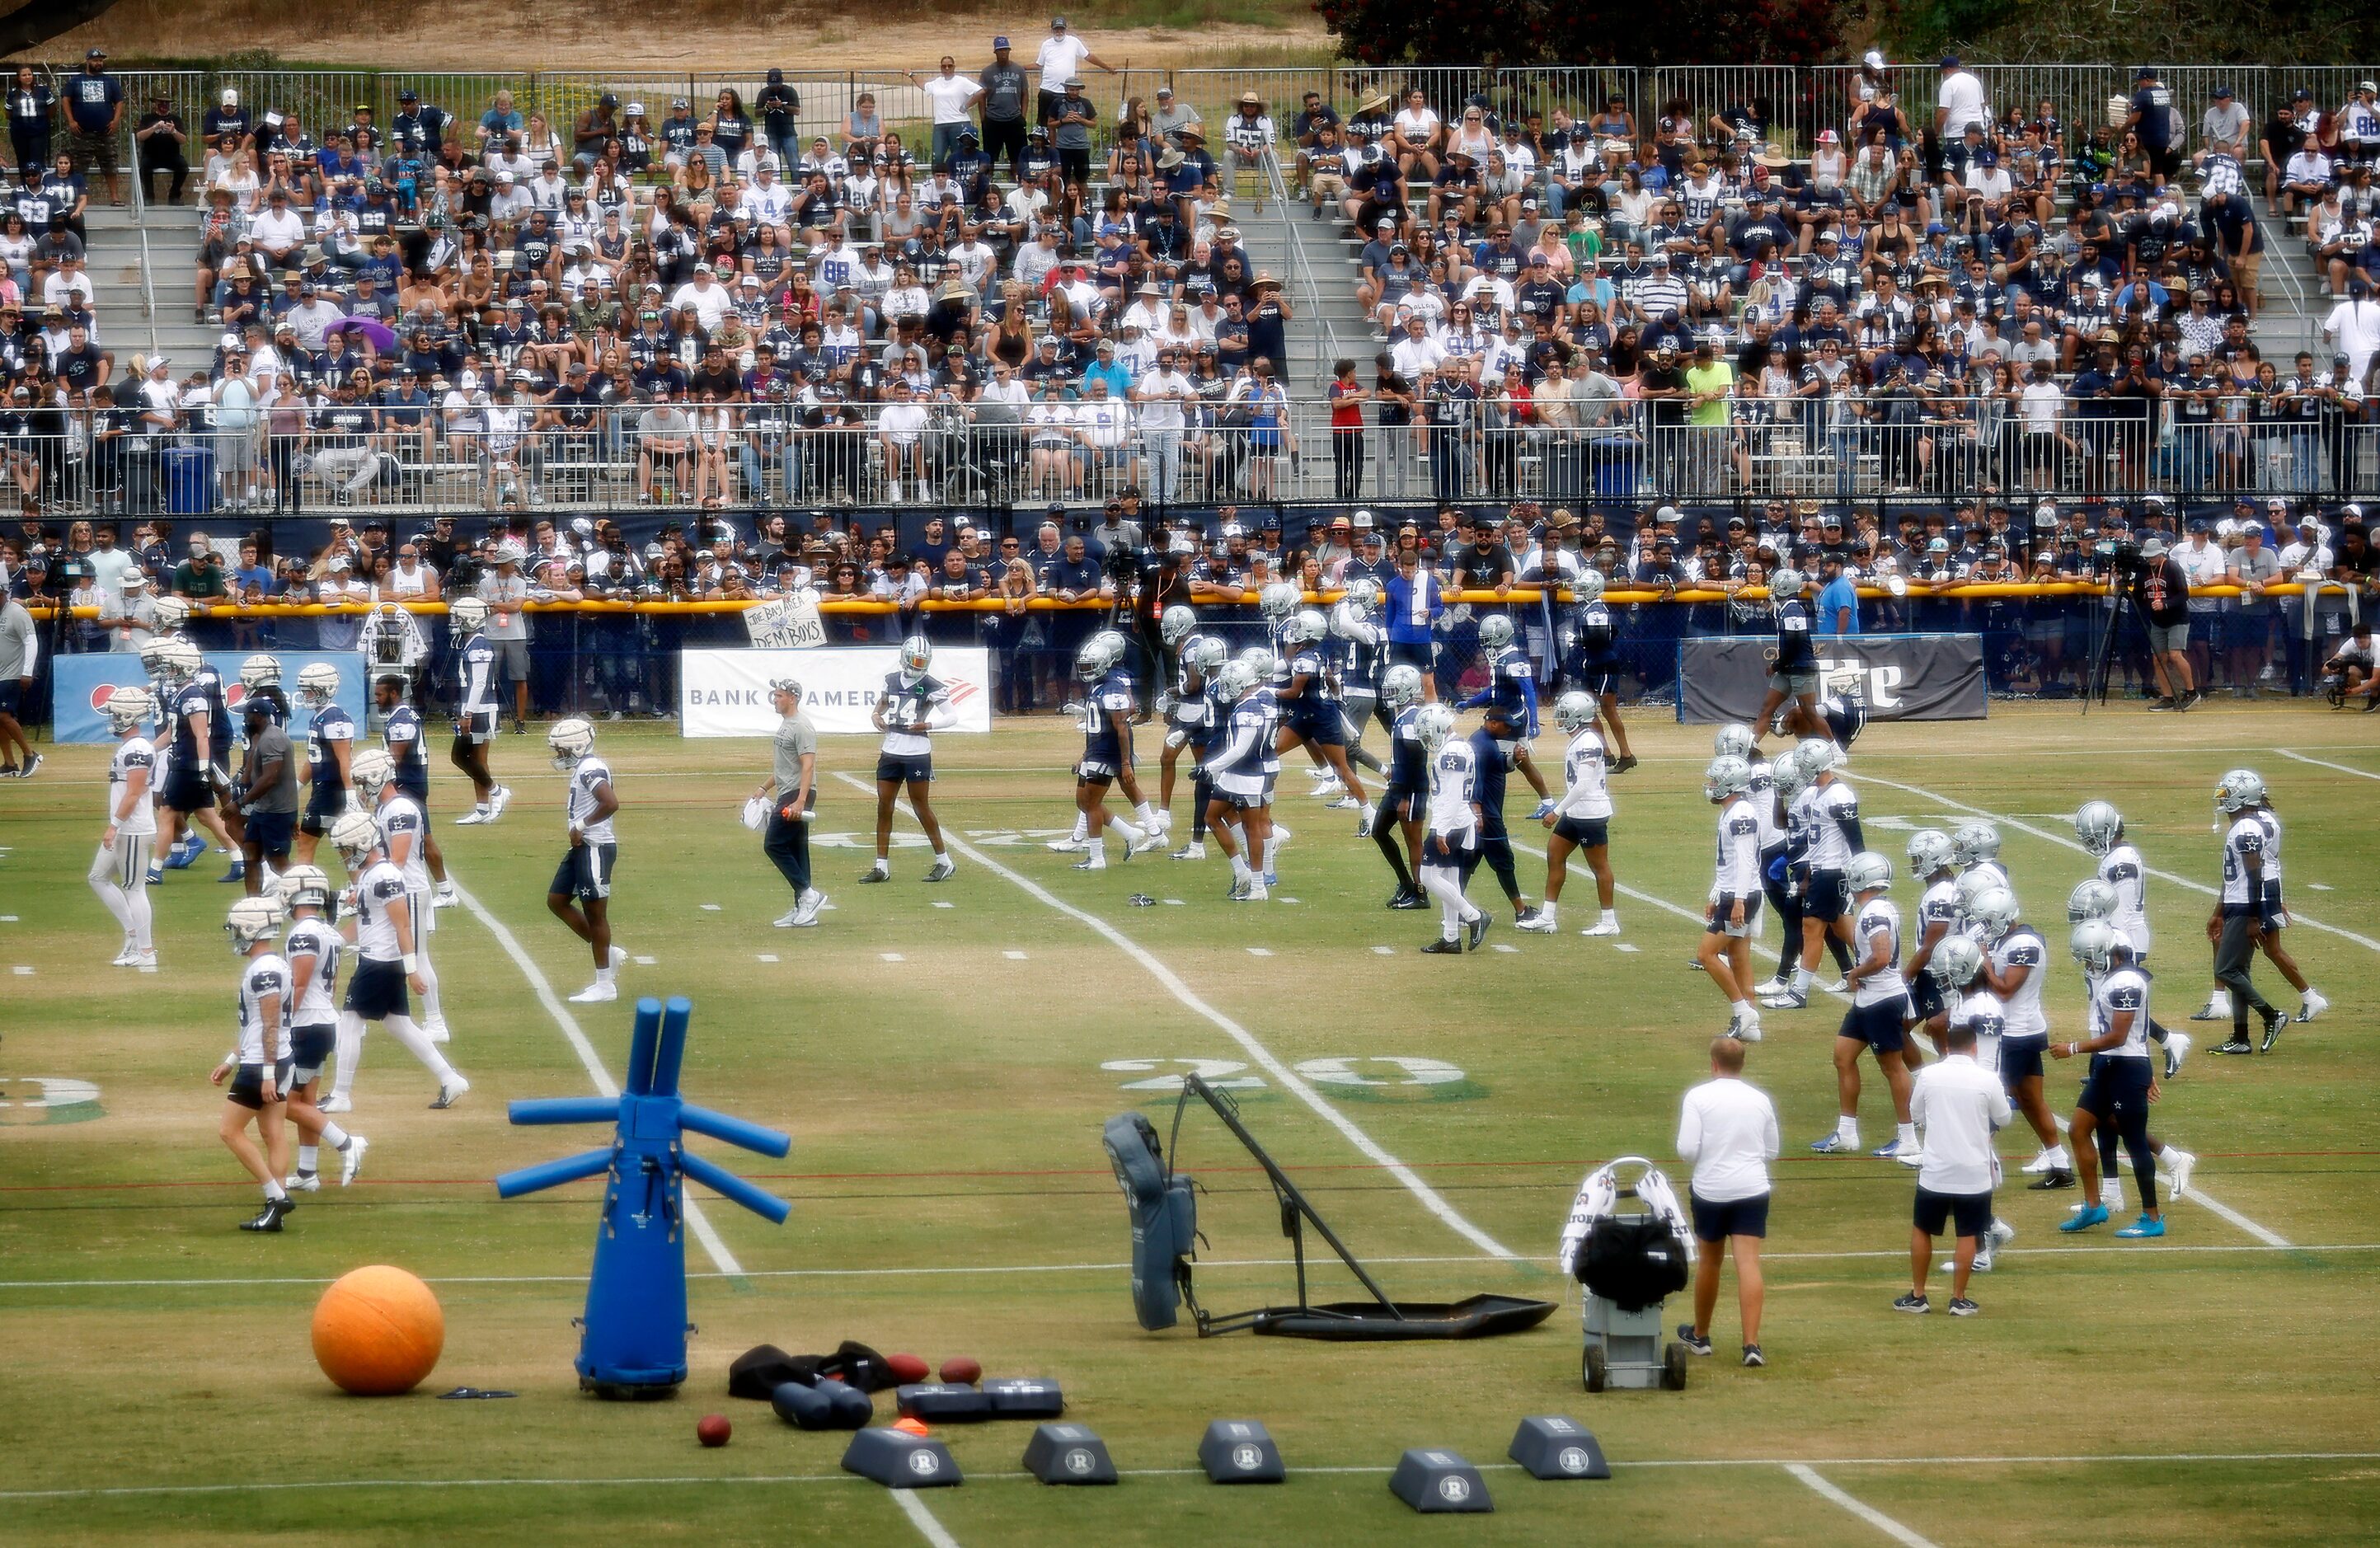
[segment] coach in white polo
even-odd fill
[[[1973,1025],[1956,1022],[1946,1034],[1946,1057],[1918,1072],[1911,1094],[1911,1120],[1923,1127],[1925,1141],[1916,1188],[1912,1239],[1912,1291],[1893,1302],[1896,1310],[1922,1314],[1931,1310],[1926,1292],[1935,1237],[1949,1223],[1956,1240],[1949,1312],[1955,1316],[1973,1315],[1979,1309],[1966,1293],[1979,1240],[1991,1229],[1993,1191],[2000,1178],[1992,1136],[2010,1120],[2012,1110],[1998,1071],[1986,1071],[1976,1062]]]
[[[1765,1365],[1758,1337],[1765,1288],[1758,1253],[1767,1230],[1771,1187],[1767,1165],[1780,1153],[1777,1113],[1768,1095],[1742,1078],[1746,1045],[1730,1035],[1713,1041],[1709,1054],[1712,1079],[1691,1089],[1683,1098],[1676,1154],[1692,1166],[1689,1203],[1699,1252],[1694,1285],[1694,1322],[1678,1328],[1680,1339],[1697,1354],[1710,1354],[1709,1329],[1716,1303],[1723,1259],[1732,1246],[1738,1284],[1744,1366]]]

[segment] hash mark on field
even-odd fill
[[[1275,898],[1275,901],[1287,904],[1296,904],[1301,901],[1293,897],[1281,896]]]
[[[637,965],[645,966],[656,965],[657,958],[651,956],[638,955],[631,959]]]
[[[1615,942],[1614,949],[1621,952],[1633,954],[1640,952],[1640,948],[1633,944],[1622,942]]]
[[[1166,898],[1160,901],[1167,906],[1184,906],[1184,900],[1176,898]]]
[[[942,900],[933,901],[932,906],[938,909],[953,909],[956,905],[950,901]]]
[[[22,976],[30,976],[35,974],[35,968],[30,965],[19,964],[13,967],[13,971],[16,975]]]
[[[1492,949],[1500,953],[1517,954],[1519,949],[1512,944],[1501,942],[1492,943]]]
[[[706,902],[699,905],[700,909],[705,912],[722,912],[722,905],[714,902]]]
[[[1022,950],[1009,949],[1002,952],[1005,959],[1013,961],[1027,961],[1027,953]]]
[[[1395,950],[1393,947],[1383,945],[1375,945],[1370,949],[1374,954],[1385,956],[1393,955]]]
[[[767,953],[757,954],[757,961],[763,963],[777,963],[780,960],[779,955]]]
[[[899,963],[905,961],[903,954],[894,952],[880,953],[880,960],[888,963]]]
[[[1273,952],[1268,949],[1257,947],[1248,947],[1247,950],[1250,955],[1261,958],[1268,958],[1272,956]],[[19,973],[30,973],[31,969],[20,968]]]
[[[2335,890],[2333,887],[2327,884],[2314,883],[2308,883],[2309,888],[2313,890],[2325,891],[2325,892]]]
[[[14,914],[0,915],[0,924],[13,924],[20,922],[18,916]]]

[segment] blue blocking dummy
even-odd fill
[[[685,1132],[705,1135],[770,1157],[783,1157],[790,1150],[790,1136],[683,1101],[677,1089],[691,1008],[687,998],[638,1002],[625,1094],[615,1097],[540,1099],[511,1103],[508,1117],[516,1126],[614,1121],[617,1132],[610,1146],[504,1174],[496,1180],[500,1196],[507,1199],[602,1173],[608,1176],[576,1365],[582,1388],[610,1397],[666,1396],[686,1379],[687,1319],[683,1179],[688,1177],[776,1224],[785,1219],[791,1206],[683,1147]]]

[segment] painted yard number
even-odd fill
[[[1449,1084],[1463,1081],[1464,1071],[1450,1063],[1431,1058],[1398,1056],[1363,1056],[1308,1059],[1293,1066],[1298,1077],[1319,1085],[1344,1087],[1421,1087]],[[1262,1077],[1245,1072],[1249,1066],[1240,1061],[1189,1058],[1135,1058],[1104,1061],[1102,1070],[1148,1076],[1121,1084],[1123,1091],[1176,1094],[1184,1088],[1184,1075],[1180,1071],[1194,1072],[1217,1090],[1247,1091],[1265,1089]]]

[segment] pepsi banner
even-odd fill
[[[103,711],[117,687],[150,685],[136,652],[59,655],[51,659],[55,738],[60,744],[108,744],[115,740]],[[291,702],[292,713],[288,729],[293,739],[302,740],[310,724],[310,714],[298,702],[295,689],[299,670],[313,662],[328,662],[340,671],[338,703],[362,722],[369,706],[365,657],[359,652],[320,652],[272,651],[282,666],[282,684]],[[236,717],[247,694],[238,673],[249,652],[206,652],[203,658],[222,677],[226,703]]]
[[[900,670],[898,646],[815,649],[686,649],[680,654],[681,732],[684,737],[764,737],[773,733],[781,720],[770,702],[771,680],[790,677],[802,684],[805,707],[820,733],[875,733],[871,717],[888,674]],[[950,688],[954,722],[948,731],[988,733],[991,728],[990,652],[982,647],[938,646],[929,671]]]
[[[1863,635],[1815,640],[1819,664],[1819,695],[1839,694],[1862,698],[1876,720],[1982,720],[1987,718],[1987,692],[1980,635]],[[1773,635],[1691,636],[1679,641],[1679,720],[1695,724],[1753,721],[1764,703],[1776,650]]]

